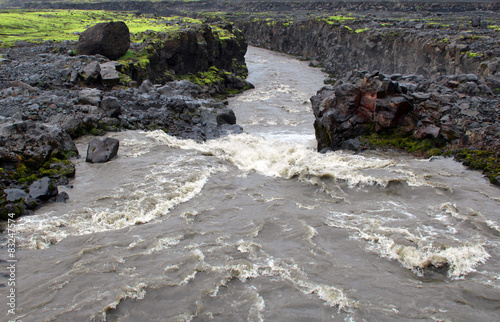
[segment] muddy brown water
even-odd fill
[[[477,172],[467,170],[460,164],[446,158],[418,159],[403,154],[371,152],[356,154],[345,152],[320,154],[315,151],[313,120],[309,99],[322,85],[324,74],[291,57],[251,47],[247,55],[249,80],[257,87],[229,101],[246,133],[203,143],[176,139],[159,131],[151,132],[132,131],[109,134],[121,140],[119,156],[107,164],[88,164],[82,159],[76,161],[77,173],[67,204],[47,204],[34,215],[17,220],[16,319],[24,321],[142,321],[492,321],[499,320],[500,296],[500,190],[490,184]],[[90,137],[78,140],[78,147],[83,155]],[[6,303],[7,287],[2,287],[2,313]],[[7,286],[7,278],[2,276],[0,282]],[[2,315],[4,321],[14,316]]]

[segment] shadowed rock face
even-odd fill
[[[80,35],[79,41],[77,47],[77,52],[82,55],[93,55],[100,54],[112,60],[117,59],[124,55],[130,47],[130,36],[128,26],[123,22],[110,22],[108,23],[100,23],[90,28]]]

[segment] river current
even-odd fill
[[[162,132],[130,131],[108,134],[120,140],[119,156],[107,164],[87,164],[83,158],[76,160],[77,175],[70,188],[63,188],[71,196],[66,204],[49,204],[38,210],[35,215],[17,220],[16,319],[24,321],[207,321],[500,321],[500,190],[487,182],[480,173],[468,170],[449,158],[420,159],[395,152],[345,152],[317,153],[309,98],[322,86],[324,74],[291,57],[251,47],[246,58],[250,73],[248,79],[256,88],[228,100],[245,132],[202,143],[174,138]],[[0,278],[3,302],[7,301],[7,275]],[[80,153],[84,156],[89,137],[76,141]],[[4,315],[0,319],[7,320],[13,317]]]

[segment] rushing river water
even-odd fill
[[[121,141],[119,156],[107,164],[89,164],[77,159],[77,174],[67,204],[47,204],[34,216],[18,219],[16,317],[23,321],[78,321],[93,320],[126,321],[367,321],[491,321],[500,320],[500,189],[489,184],[478,172],[469,171],[449,158],[417,159],[402,154],[369,152],[358,154],[343,152],[320,154],[315,151],[313,120],[309,99],[322,85],[323,74],[288,56],[250,47],[247,60],[250,71],[249,80],[257,87],[229,101],[246,133],[202,143],[176,139],[160,131],[146,132],[134,131],[110,134]],[[77,145],[83,155],[90,138],[82,138]],[[6,290],[7,279],[4,275],[0,281]]]

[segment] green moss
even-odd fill
[[[361,33],[366,31],[370,29],[371,28],[364,28],[360,29],[356,29],[355,32],[356,33]]]
[[[41,178],[47,176],[55,176],[72,177],[74,174],[74,165],[68,159],[76,156],[76,152],[69,151],[65,152],[57,151],[52,154],[48,160],[28,159],[20,158],[19,162],[10,170],[4,170],[3,177],[12,180],[18,181],[19,183],[28,185]]]
[[[344,25],[343,27],[351,32],[353,32],[353,29],[351,27]]]
[[[489,149],[483,150],[479,150],[461,149],[454,152],[455,157],[465,165],[472,169],[481,170],[489,179],[491,183],[500,184],[499,180],[500,176],[500,152]]]
[[[218,84],[222,84],[224,81],[224,71],[221,72],[220,70],[213,66],[208,69],[208,71],[204,72],[200,72],[194,75],[189,75],[181,76],[181,78],[186,79],[200,86],[205,87],[209,87]]]
[[[440,148],[442,147],[440,142],[428,138],[421,140],[414,138],[410,132],[405,132],[404,129],[393,129],[389,130],[385,130],[378,132],[371,132],[371,134],[364,136],[362,139],[365,143],[372,147],[391,148],[396,148],[411,153],[423,155],[438,155],[442,154]]]
[[[484,55],[482,53],[478,53],[472,52],[467,51],[465,54],[468,58],[481,57]]]
[[[342,23],[348,20],[352,20],[356,19],[352,17],[347,17],[343,15],[332,15],[334,16],[329,16],[325,18],[320,18],[319,20],[327,22],[329,24],[334,25],[332,24]]]

